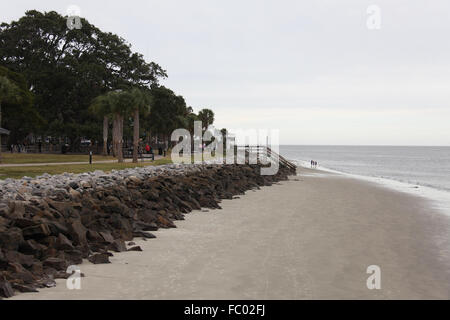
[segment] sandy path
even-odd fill
[[[185,221],[177,222],[178,229],[156,231],[157,239],[137,242],[145,251],[116,254],[109,265],[92,265],[88,263],[81,265],[81,270],[87,275],[82,280],[82,290],[67,290],[64,280],[58,280],[58,287],[43,290],[39,293],[17,295],[15,299],[331,299],[450,298],[450,283],[447,271],[450,270],[450,217],[426,209],[427,203],[417,198],[385,189],[369,183],[332,174],[326,174],[303,169],[306,175],[295,177],[290,181],[249,193],[239,199],[222,201],[223,210],[190,213]],[[368,290],[366,286],[366,267],[375,264],[381,267],[381,290]]]

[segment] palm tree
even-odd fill
[[[98,115],[103,116],[103,131],[104,147],[103,151],[106,155],[106,148],[108,133],[109,117],[113,118],[112,138],[114,155],[118,158],[118,162],[123,162],[123,128],[125,116],[133,115],[133,162],[138,162],[139,128],[139,113],[149,113],[150,101],[150,97],[143,90],[136,88],[129,90],[118,90],[109,92],[94,99],[91,108],[91,112]]]
[[[118,146],[119,151],[118,152],[120,156],[119,162],[123,162],[123,126],[124,118],[133,115],[134,120],[133,143],[133,162],[137,162],[138,149],[139,139],[139,110],[146,104],[145,99],[142,92],[139,89],[135,88],[130,90],[118,91],[117,94],[117,102],[115,110],[116,116],[118,123],[119,131],[117,132],[119,141]]]
[[[0,76],[0,126],[1,128],[2,112],[1,107],[3,102],[13,99],[18,99],[17,91],[18,89],[9,79],[4,76]],[[1,133],[0,135],[0,163],[1,161]]]
[[[198,116],[198,117],[202,123],[202,126],[205,131],[209,126],[213,124],[214,120],[214,113],[212,110],[208,109],[203,109],[199,111]]]
[[[133,162],[136,163],[138,162],[138,151],[139,143],[140,121],[139,117],[140,113],[148,114],[150,110],[150,104],[151,100],[150,95],[146,93],[142,90],[137,88],[133,88],[129,93],[131,96],[133,111]]]
[[[119,163],[124,162],[123,153],[123,124],[125,116],[129,114],[130,99],[129,95],[126,91],[118,90],[111,93],[113,101],[112,107],[113,121],[113,147]]]
[[[225,146],[226,144],[228,132],[226,128],[222,128],[220,131],[222,137],[222,141]]]
[[[195,136],[195,121],[199,121],[199,120],[198,116],[194,113],[191,107],[188,107],[186,114],[184,117],[183,126],[185,128],[188,130],[191,136],[191,150],[194,150],[195,139],[199,138]]]
[[[113,152],[114,156],[118,158],[118,162],[123,162],[123,121],[124,117],[127,113],[126,109],[129,104],[125,96],[125,92],[120,90],[116,90],[97,97],[94,100],[91,106],[91,111],[95,114],[103,116],[103,135],[104,143],[106,146],[107,140],[107,128],[109,123],[109,119],[111,116],[113,120],[112,137]],[[103,150],[105,151],[105,145]]]
[[[90,111],[95,114],[103,118],[103,155],[107,155],[108,131],[109,123],[109,119],[111,116],[113,108],[114,98],[113,94],[114,93],[110,92],[103,95],[96,97],[93,101],[90,107]]]

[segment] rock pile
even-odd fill
[[[144,167],[112,172],[108,174],[100,171],[82,174],[45,175],[35,179],[25,178],[18,180],[7,179],[0,184],[0,297],[9,297],[18,292],[34,292],[38,288],[55,286],[55,278],[66,278],[71,275],[66,273],[67,266],[80,264],[84,258],[93,263],[109,263],[109,257],[115,252],[128,251],[125,242],[137,237],[146,239],[156,237],[150,232],[162,228],[175,228],[173,220],[183,220],[185,214],[195,209],[208,208],[220,208],[219,203],[221,199],[229,199],[248,190],[286,179],[293,172],[282,165],[275,176],[261,176],[259,165],[168,165],[157,167]],[[141,251],[141,247],[134,247],[128,250]]]

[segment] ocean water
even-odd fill
[[[450,208],[450,147],[388,146],[303,146],[281,145],[280,152],[285,158],[295,161],[298,165],[309,167],[311,159],[317,161],[320,168],[327,169],[364,178],[382,183],[389,186],[403,191],[412,192],[439,201],[441,207]]]

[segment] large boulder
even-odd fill
[[[75,220],[71,223],[69,223],[68,227],[69,233],[72,239],[76,245],[87,246],[87,237],[86,239],[87,230],[81,222],[79,219]]]
[[[11,207],[11,212],[9,213],[9,217],[12,218],[23,218],[25,214],[25,207],[23,202],[21,201],[14,201],[10,203]]]
[[[108,196],[105,200],[103,206],[102,204],[102,208],[104,212],[114,214],[112,213],[122,214],[126,208],[121,202],[119,199],[113,196]]]
[[[109,255],[106,253],[96,253],[88,258],[89,261],[94,264],[105,264],[110,263],[109,259]]]
[[[21,252],[28,255],[32,255],[36,257],[36,258],[40,258],[45,250],[48,248],[44,245],[32,239],[28,239],[30,240],[26,240],[20,245],[19,250]]]
[[[4,259],[10,263],[18,263],[28,268],[32,266],[33,265],[35,260],[32,255],[26,255],[16,251],[14,251],[8,250],[4,252]]]
[[[50,257],[51,258],[47,258],[43,263],[44,267],[47,267],[52,268],[58,271],[65,270],[66,270],[69,264],[68,263],[66,260],[60,258]]]
[[[134,246],[130,248],[129,247],[128,251],[140,251],[138,252],[143,251],[141,247],[139,246]]]
[[[6,257],[3,252],[1,248],[0,251],[0,270],[5,269],[8,263],[8,259],[7,261]]]
[[[8,298],[14,296],[14,291],[11,285],[8,281],[0,279],[0,297],[3,297]]]
[[[0,247],[4,249],[17,251],[20,245],[24,240],[22,230],[16,227],[10,228],[0,227]]]
[[[102,231],[104,232],[99,232],[99,233],[105,242],[109,244],[109,243],[113,243],[114,242],[114,238],[111,234],[111,233],[107,231]]]
[[[41,223],[33,226],[27,227],[21,230],[25,239],[41,239],[51,235],[51,232],[47,224]]]
[[[60,233],[57,238],[56,244],[56,248],[60,250],[67,251],[73,250],[74,248],[72,243],[64,234]]]
[[[10,262],[8,265],[7,271],[6,275],[5,275],[8,281],[26,284],[32,284],[36,279],[31,272],[24,268],[20,263],[14,262]]]
[[[120,239],[117,239],[113,241],[115,242],[109,244],[107,248],[109,250],[116,252],[122,252],[127,251],[127,249],[124,241]]]

